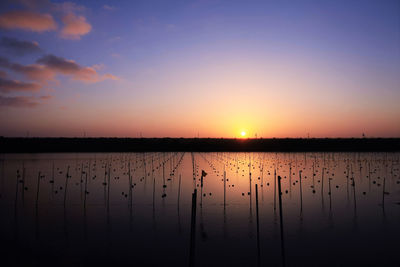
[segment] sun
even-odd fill
[[[246,132],[244,131],[242,131],[241,134],[242,137],[246,136]]]

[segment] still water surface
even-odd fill
[[[0,236],[3,247],[2,265],[75,266],[105,264],[147,266],[187,266],[190,262],[197,266],[255,266],[259,265],[286,266],[334,266],[375,265],[398,266],[400,262],[398,254],[400,247],[400,154],[396,153],[178,153],[128,153],[8,154],[0,156]],[[196,192],[196,204],[192,205],[194,188]],[[281,184],[281,206],[279,199],[279,180]]]

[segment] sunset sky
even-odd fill
[[[0,136],[57,136],[130,137],[240,137],[244,131],[247,137],[265,137],[359,137],[400,137],[400,0],[354,1],[238,1],[234,0],[222,1],[151,1],[81,1],[71,2],[36,0],[13,0],[0,2]]]

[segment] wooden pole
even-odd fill
[[[278,191],[279,205],[280,223],[281,242],[282,261],[282,266],[285,266],[285,255],[284,238],[283,219],[282,204],[282,197],[281,182],[281,178],[282,177],[278,176]]]
[[[192,201],[191,220],[191,229],[190,246],[189,265],[190,266],[194,266],[195,264],[195,247],[196,227],[196,216],[197,196],[197,189],[194,189],[194,193],[192,193]]]

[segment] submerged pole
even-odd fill
[[[300,189],[300,201],[301,207],[300,212],[302,213],[303,208],[302,195],[302,182],[301,173],[301,169],[299,172]]]
[[[192,194],[192,200],[191,219],[191,227],[190,246],[189,265],[190,266],[194,266],[195,260],[195,247],[196,227],[196,216],[197,196],[197,189],[194,189],[194,191]]]
[[[282,261],[282,266],[285,266],[285,255],[284,238],[283,222],[282,207],[282,197],[281,182],[281,178],[282,177],[278,176],[278,193],[279,205],[280,223],[281,242]]]
[[[68,182],[69,176],[69,172],[70,166],[68,166],[67,169],[65,184],[64,199],[64,209],[66,205],[67,193]]]
[[[37,182],[36,202],[36,210],[38,207],[39,196],[40,188],[40,180],[41,174],[39,171],[38,175]]]
[[[226,172],[224,169],[224,181],[223,179],[224,185],[224,209],[226,205]],[[224,167],[225,169],[225,166]]]
[[[180,198],[181,184],[181,173],[179,176],[178,194],[178,199],[177,197],[178,205],[178,209],[179,211]]]
[[[274,211],[276,211],[276,168],[275,166],[274,173]]]
[[[383,184],[382,199],[382,207],[384,211],[385,205],[385,182],[386,178],[385,176],[383,180]]]
[[[258,186],[259,185],[255,184],[256,202],[256,218],[257,242],[257,265],[259,266],[261,265],[260,252],[260,245],[259,228],[259,215],[258,192]]]

